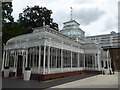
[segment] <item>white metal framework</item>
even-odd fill
[[[90,41],[84,37],[84,31],[83,31],[80,29],[78,27],[79,24],[78,24],[75,20],[67,22],[68,27],[70,23],[70,30],[66,25],[67,29],[63,28],[64,29],[59,32],[52,29],[47,26],[45,26],[37,28],[34,29],[33,33],[28,34],[15,37],[9,40],[8,41],[4,47],[3,61],[2,70],[4,70],[4,66],[9,66],[11,72],[15,72],[16,74],[14,75],[17,75],[17,72],[18,68],[22,68],[22,73],[24,73],[24,69],[28,66],[32,68],[32,73],[43,74],[50,74],[54,73],[78,71],[87,70],[92,70],[101,71],[103,66],[104,67],[107,66],[107,68],[111,68],[110,57],[109,59],[108,52],[103,52],[103,51],[98,44],[94,43],[95,42]],[[79,32],[79,36],[76,32],[71,35],[67,33],[66,32],[66,31],[70,32],[74,31],[74,30]],[[106,62],[107,60],[107,64],[105,64]],[[75,35],[76,39],[74,37]]]

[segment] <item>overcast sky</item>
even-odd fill
[[[74,8],[73,9],[73,19],[80,23],[80,28],[84,31],[86,36],[97,35],[104,34],[108,34],[112,31],[114,31],[118,32],[118,1],[120,0],[13,0],[13,12],[12,14],[17,21],[19,13],[21,13],[23,12],[23,8],[27,8],[25,7],[30,6],[39,5],[41,7],[46,7],[53,12],[52,17],[55,22],[58,23],[59,27],[59,29],[62,29],[63,25],[63,22],[70,20],[70,7]]]

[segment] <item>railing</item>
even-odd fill
[[[76,71],[89,70],[98,70],[98,68],[87,67],[83,68],[85,67],[74,67],[70,68],[72,67],[62,68],[49,68],[51,69],[45,68],[45,72],[43,72],[43,68],[41,67],[39,71],[38,69],[38,67],[33,67],[35,68],[31,68],[32,73],[38,73],[39,72],[39,74],[51,74],[58,73],[69,72]],[[17,69],[12,67],[10,67],[10,71],[15,72],[16,72]],[[24,69],[23,72],[24,74]]]
[[[97,70],[99,69],[97,68],[87,67],[83,68],[85,67],[72,67],[74,68],[69,67],[67,68],[49,68],[51,69],[45,68],[45,71],[43,73],[43,68],[40,68],[40,69],[39,73],[42,74],[49,74],[60,73],[67,72],[76,71],[89,70],[94,70],[92,71]],[[37,68],[33,68],[35,69],[32,69],[32,73],[38,73],[38,69]]]

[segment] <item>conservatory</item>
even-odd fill
[[[35,79],[46,80],[51,79],[68,76],[84,73],[101,73],[102,70],[106,65],[107,69],[111,69],[111,64],[110,62],[111,60],[108,53],[104,51],[100,47],[97,43],[85,38],[85,32],[81,29],[79,27],[80,24],[74,20],[70,20],[70,21],[64,23],[63,29],[59,31],[57,31],[53,29],[48,26],[44,26],[33,29],[33,33],[22,35],[9,39],[4,47],[3,57],[2,70],[3,72],[5,66],[9,66],[9,70],[10,70],[9,76],[13,76],[17,77],[18,76],[23,77],[24,72],[26,67],[30,67],[31,69],[31,79]]]

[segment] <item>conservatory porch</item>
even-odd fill
[[[77,50],[76,53],[74,49],[67,50],[59,48],[47,46],[38,46],[36,47],[30,47],[26,49],[19,49],[9,50],[5,50],[3,56],[3,61],[2,70],[4,70],[4,66],[9,66],[10,68],[10,76],[22,76],[24,72],[26,66],[27,67],[31,67],[32,75],[32,76],[37,75],[48,75],[64,73],[71,72],[81,72],[77,74],[83,73],[83,71],[101,71],[101,67],[99,62],[100,58],[99,53],[97,54],[98,53],[89,54],[85,54],[83,50]]]

